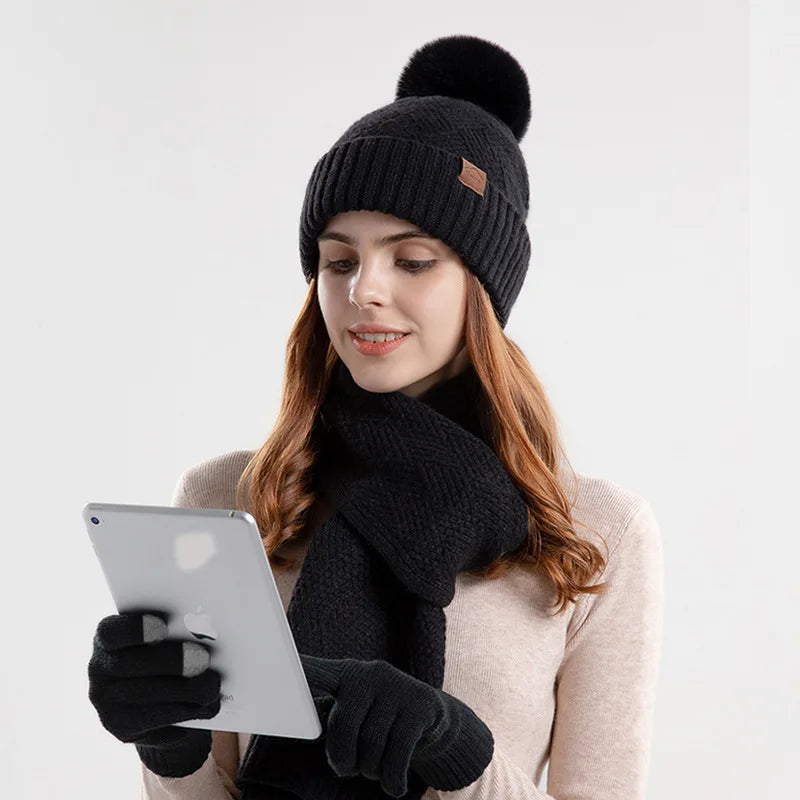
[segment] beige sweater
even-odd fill
[[[650,505],[642,497],[610,481],[577,473],[577,482],[564,478],[576,522],[592,527],[604,537],[611,557],[601,579],[611,582],[605,595],[582,595],[562,613],[552,617],[552,592],[545,579],[515,567],[498,580],[480,579],[462,573],[458,576],[453,602],[445,608],[446,632],[444,690],[468,704],[492,730],[495,743],[493,759],[479,779],[456,792],[426,790],[424,800],[640,800],[645,797],[660,652],[663,608],[663,568],[660,530]],[[211,755],[196,772],[181,778],[161,778],[143,766],[142,800],[228,800],[240,797],[232,779],[250,737],[249,733],[214,732]],[[235,484],[253,451],[238,450],[215,457],[187,469],[180,478],[171,502],[173,506],[235,508]],[[289,572],[273,573],[286,610],[300,567]],[[598,537],[577,525],[578,534],[588,537],[607,553]],[[537,787],[549,758],[546,792]]]

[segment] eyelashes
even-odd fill
[[[400,259],[396,263],[401,264],[407,272],[415,273],[422,272],[430,268],[437,263],[436,260],[421,261],[417,260]],[[324,266],[325,269],[331,268],[336,273],[345,273],[355,262],[351,259],[339,259],[341,260],[327,261]]]

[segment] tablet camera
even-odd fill
[[[98,518],[93,516],[90,521],[94,524],[97,525],[99,524],[99,520]]]

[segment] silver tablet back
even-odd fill
[[[220,712],[214,718],[178,722],[178,726],[316,739],[322,729],[255,520],[248,512],[236,510],[114,504],[92,502],[83,506],[82,515],[118,613],[151,609],[169,612],[168,638],[199,641],[212,651],[210,666],[222,673]]]

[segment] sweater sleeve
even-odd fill
[[[456,792],[438,791],[441,800],[599,800],[644,800],[651,742],[655,694],[660,656],[663,612],[663,567],[660,529],[649,504],[643,500],[617,539],[609,542],[608,564],[601,579],[610,582],[604,595],[579,595],[564,656],[556,677],[556,709],[552,733],[546,793],[540,790],[529,776],[503,750],[496,747],[492,760],[478,780]]]
[[[199,769],[189,775],[180,777],[164,777],[152,772],[142,762],[141,800],[227,800],[240,800],[240,793],[233,781],[233,777],[229,772],[235,772],[238,755],[230,733],[212,731],[212,749],[206,760]],[[191,494],[192,470],[187,470],[181,475],[172,495],[171,505],[182,507],[199,507],[203,505]]]
[[[203,765],[195,772],[183,777],[163,777],[152,772],[142,764],[142,783],[141,800],[201,800],[240,800],[240,794],[229,774],[216,765],[213,753],[210,753]]]

